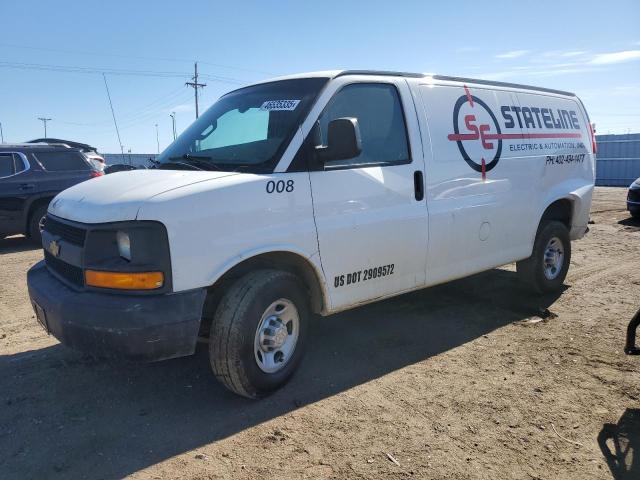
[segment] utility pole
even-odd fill
[[[174,142],[176,139],[176,117],[175,119],[176,112],[173,112],[169,115],[172,119],[172,126],[173,136]],[[1,129],[1,125],[0,123],[0,127]]]
[[[158,124],[156,122],[155,127],[156,131],[157,147],[157,151],[158,155],[160,153],[159,142]]]
[[[3,133],[2,124],[0,121],[0,142],[3,143],[4,143],[4,138]]]
[[[194,88],[195,94],[195,102],[196,120],[199,116],[198,99],[198,88],[202,88],[206,86],[206,84],[198,83],[198,77],[197,62],[195,62],[194,67],[194,77],[192,78],[193,82],[186,82],[186,85]]]
[[[38,117],[38,120],[42,121],[44,125],[44,137],[47,138],[47,121],[51,121],[53,119],[49,118]]]

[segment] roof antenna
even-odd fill
[[[124,151],[119,132],[113,107],[107,82],[106,77],[104,73],[102,73],[103,78],[108,97],[109,102],[116,132],[121,151],[121,155],[124,161]],[[129,162],[131,165],[131,160]]]

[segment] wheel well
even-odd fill
[[[320,281],[316,272],[307,259],[297,254],[289,252],[270,252],[263,254],[257,255],[241,262],[230,269],[212,285],[208,289],[203,311],[203,318],[200,330],[200,336],[208,336],[210,325],[216,309],[227,287],[243,275],[254,270],[268,268],[290,272],[296,275],[305,285],[309,294],[311,310],[315,313],[320,313],[324,307],[324,299]]]
[[[565,225],[570,230],[572,225],[573,205],[571,200],[565,198],[557,200],[550,204],[546,209],[543,214],[539,225],[541,226],[549,221],[559,221]]]
[[[36,209],[44,205],[48,205],[51,201],[53,197],[44,197],[36,200],[32,202],[29,206],[28,212],[26,216],[25,228],[25,232],[29,233],[28,232],[32,216]]]

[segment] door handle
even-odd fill
[[[19,189],[22,190],[32,190],[35,188],[35,184],[29,183],[24,183],[19,185]]]
[[[418,170],[414,172],[414,192],[416,201],[422,201],[424,198],[424,182],[423,175],[422,171]]]

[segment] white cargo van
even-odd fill
[[[279,78],[236,90],[222,97],[161,154],[156,169],[118,173],[92,180],[64,191],[51,202],[42,236],[45,259],[28,272],[29,293],[40,323],[63,343],[91,353],[154,360],[193,354],[198,337],[208,337],[211,366],[218,379],[237,394],[256,398],[283,385],[301,360],[312,311],[322,316],[517,261],[517,273],[539,293],[559,289],[566,275],[573,241],[586,233],[594,181],[594,139],[586,111],[576,95],[556,90],[445,76],[366,71],[332,71]]]

